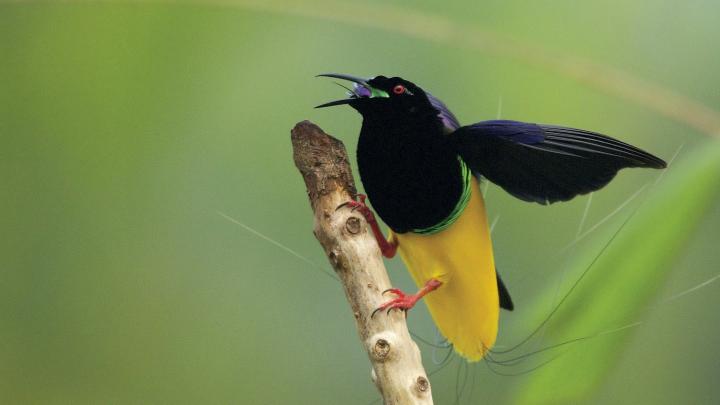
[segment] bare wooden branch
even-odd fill
[[[382,313],[371,319],[371,312],[389,298],[380,294],[391,285],[381,257],[380,251],[362,216],[347,209],[336,210],[338,206],[357,195],[346,150],[342,142],[325,133],[316,125],[306,120],[297,124],[291,132],[295,163],[304,179],[314,216],[314,232],[341,281],[352,310],[361,341],[368,354],[372,367],[372,377],[386,404],[432,404],[431,387],[421,361],[420,351],[411,338],[402,312],[394,311],[389,315]]]

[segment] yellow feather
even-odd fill
[[[429,293],[423,298],[437,327],[458,353],[470,361],[479,361],[493,345],[497,335],[499,315],[499,301],[492,247],[484,202],[476,181],[471,180],[471,199],[461,215],[450,227],[438,233],[426,235],[413,233],[397,234],[391,232],[390,238],[396,239],[401,257],[417,285],[421,287],[433,277],[443,283],[438,289]]]

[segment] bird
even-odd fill
[[[512,311],[515,305],[496,268],[484,199],[478,185],[482,178],[492,182],[520,200],[546,205],[571,199],[604,188],[622,168],[666,168],[665,161],[636,147],[599,133],[556,125],[548,125],[509,120],[489,120],[463,126],[443,102],[412,82],[399,77],[376,76],[368,79],[340,73],[325,73],[318,76],[350,81],[353,87],[342,86],[348,91],[346,98],[322,104],[315,108],[349,105],[363,116],[356,156],[360,179],[366,193],[342,205],[357,210],[365,217],[384,257],[391,258],[398,253],[419,289],[416,294],[407,294],[394,287],[382,293],[395,296],[375,309],[371,317],[378,312],[409,311],[422,297],[437,328],[459,355],[471,362],[481,360],[495,344],[501,308]],[[387,238],[378,225],[375,212],[390,229]]]

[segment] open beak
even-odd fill
[[[349,98],[333,101],[316,106],[315,108],[321,108],[339,105],[348,104],[354,100],[361,98],[367,98],[373,96],[373,88],[368,84],[366,79],[344,74],[330,73],[316,75],[319,77],[327,77],[347,80],[353,82],[353,88],[348,88],[341,85],[347,89]]]

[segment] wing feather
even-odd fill
[[[461,127],[450,135],[459,154],[473,171],[497,184],[513,195],[521,199],[546,204],[558,201],[566,201],[578,195],[597,190],[608,184],[621,169],[631,167],[666,168],[664,160],[638,148],[605,135],[589,131],[552,125],[543,125],[505,120],[492,120]]]

